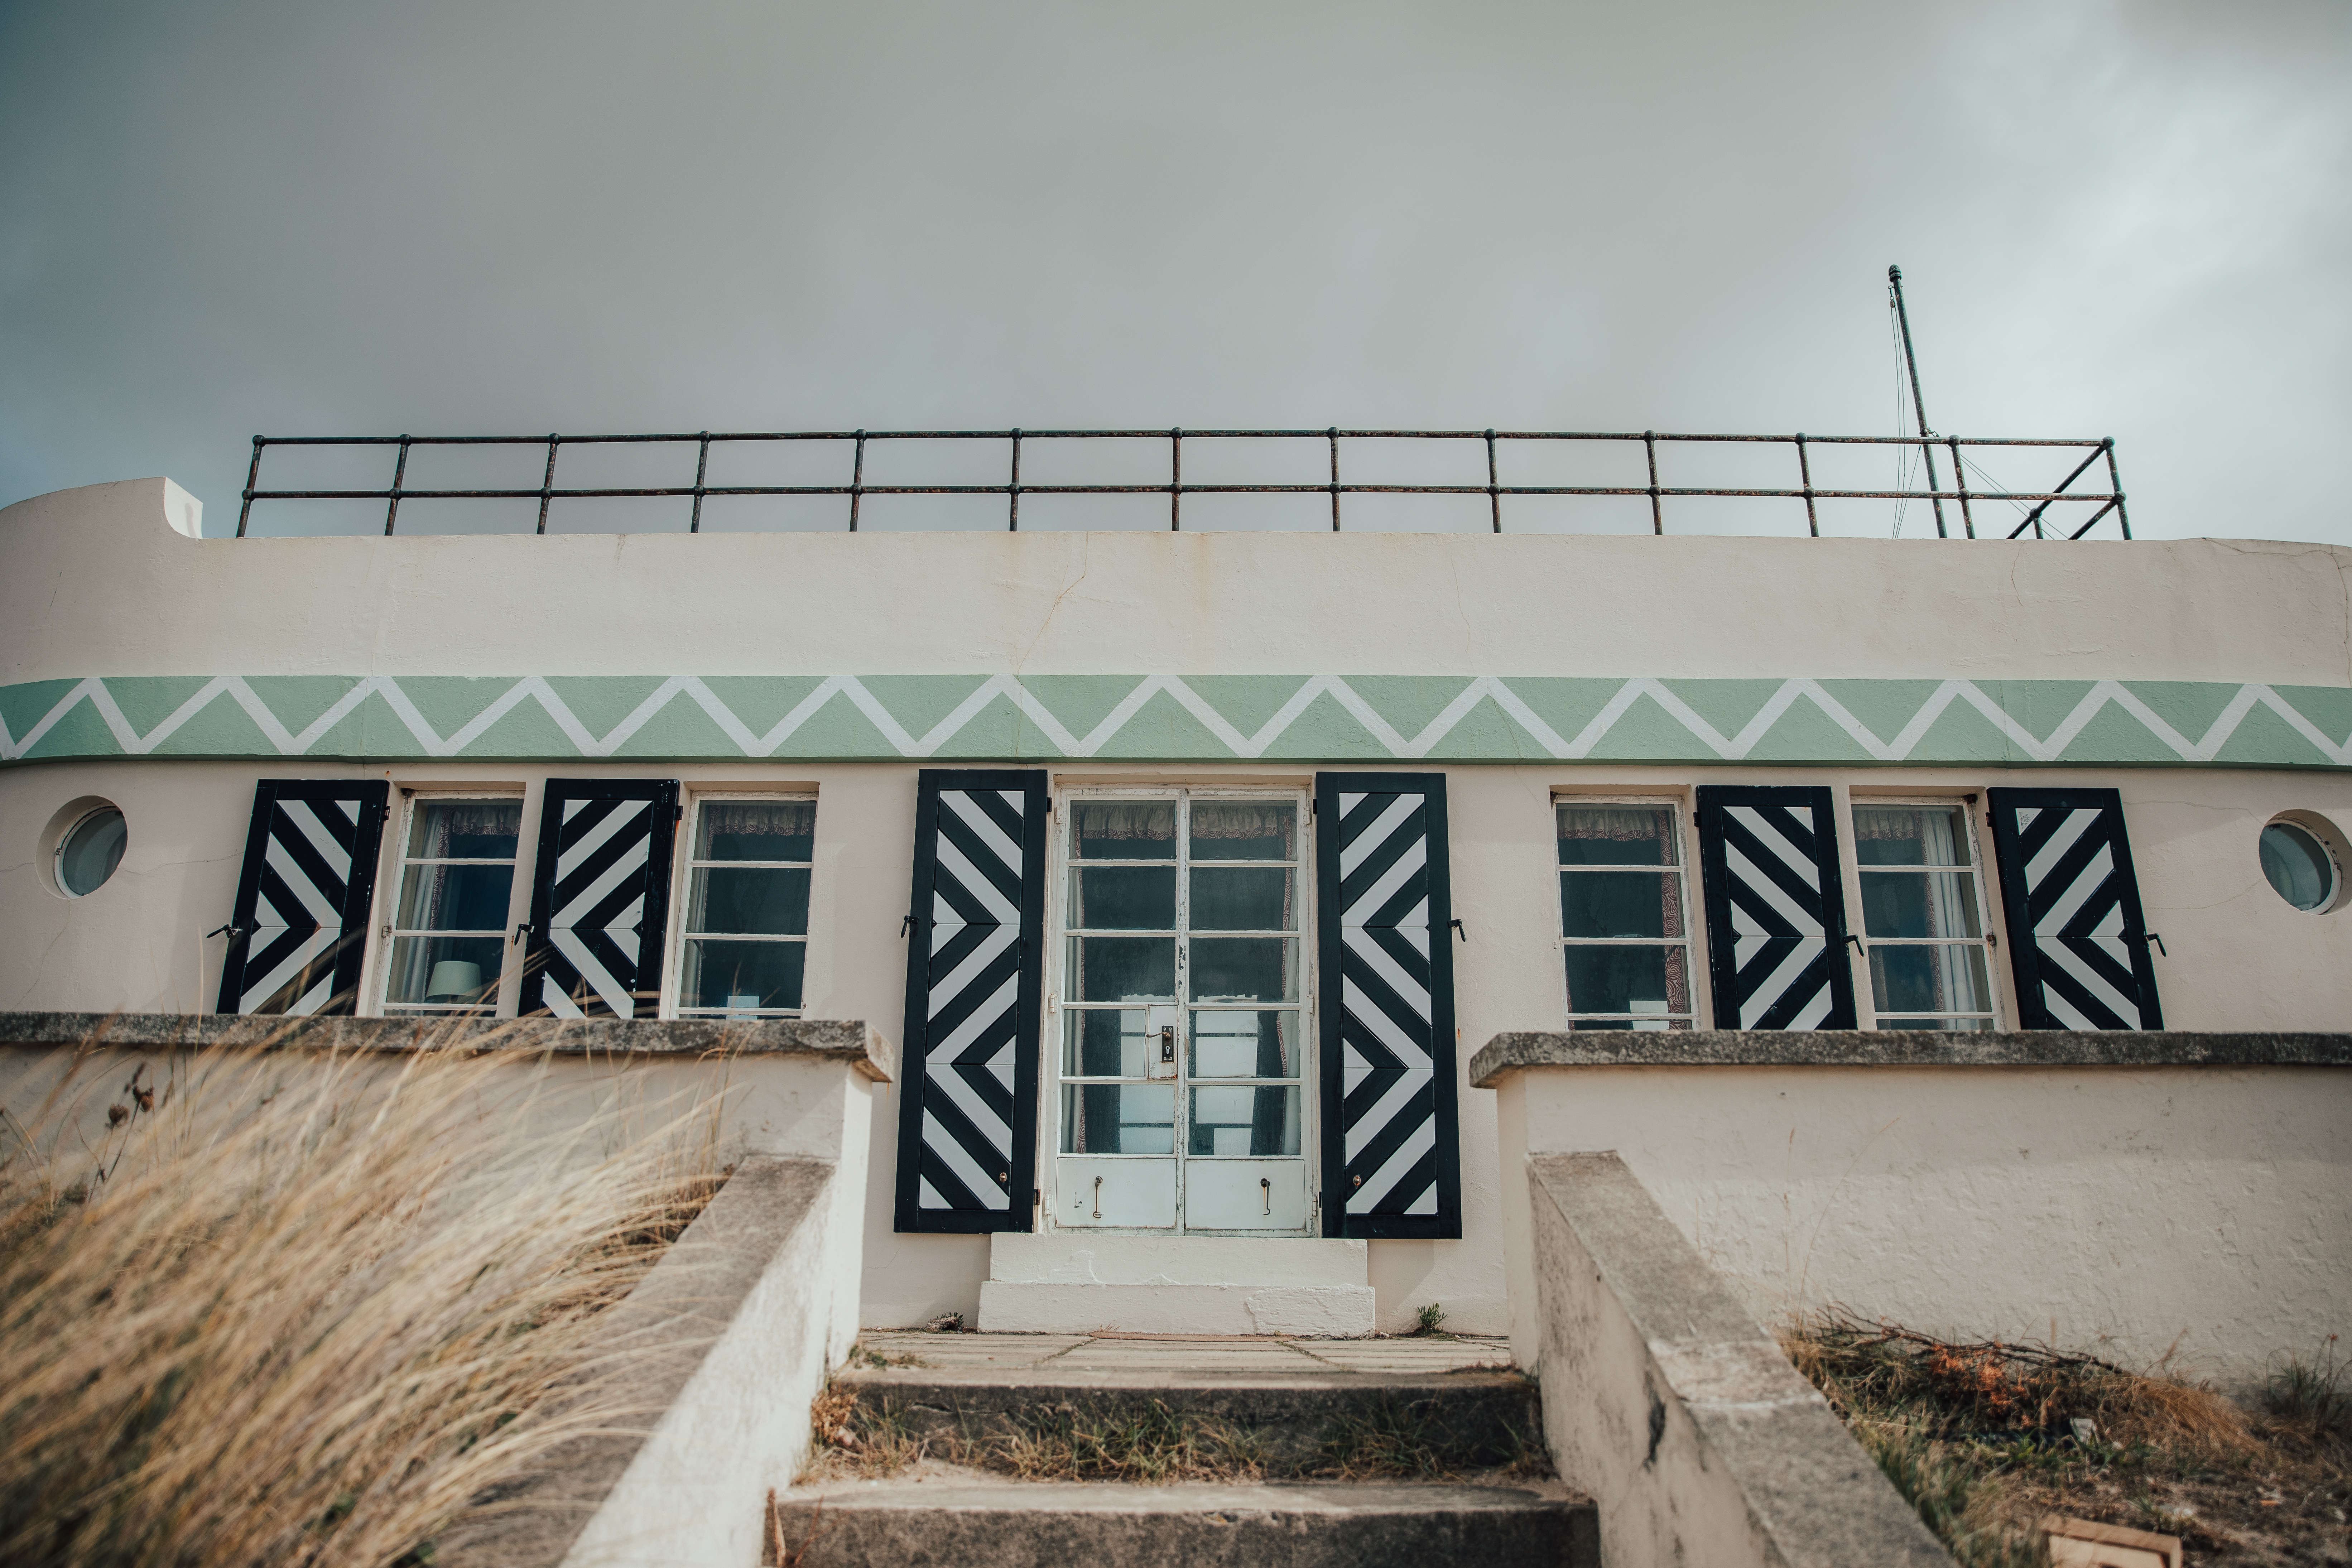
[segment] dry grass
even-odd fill
[[[1969,1568],[2001,1568],[2042,1561],[2031,1524],[2051,1511],[2184,1536],[2198,1562],[2254,1564],[2352,1562],[2346,1540],[2346,1509],[2352,1494],[2344,1433],[2328,1426],[2342,1373],[2331,1361],[2316,1370],[2291,1363],[2272,1383],[2271,1408],[2250,1411],[2205,1384],[2032,1345],[1948,1342],[1832,1310],[1788,1327],[1780,1342],[1933,1530]]]
[[[188,1058],[171,1082],[91,1083],[86,1071],[38,1111],[0,1127],[0,1561],[69,1568],[426,1564],[436,1534],[491,1510],[475,1500],[572,1436],[614,1420],[597,1395],[596,1313],[637,1280],[713,1189],[709,1106],[632,1117],[611,1108],[551,1142],[523,1140],[513,1089],[531,1070],[513,1057],[425,1051],[402,1059],[245,1052]],[[106,1130],[92,1142],[77,1130],[78,1102],[93,1089],[114,1100]]]

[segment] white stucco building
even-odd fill
[[[864,1018],[903,1045],[900,1080],[876,1100],[861,1311],[875,1325],[959,1310],[993,1326],[1398,1327],[1433,1299],[1465,1331],[1509,1327],[1495,1099],[1465,1078],[1470,1054],[1507,1031],[1750,1028],[2336,1030],[2352,1018],[2352,550],[2246,541],[1996,541],[1076,531],[201,538],[193,498],[148,479],[37,497],[0,518],[0,1009]],[[1153,1280],[1202,1286],[1167,1318]]]

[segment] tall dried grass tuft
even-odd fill
[[[715,1185],[713,1104],[602,1108],[544,1137],[525,1133],[542,1070],[516,1054],[429,1049],[404,1057],[244,1051],[187,1058],[163,1086],[134,1074],[93,1139],[78,1100],[89,1073],[35,1113],[0,1122],[0,1562],[72,1568],[289,1564],[363,1568],[431,1562],[436,1534],[497,1508],[478,1500],[575,1434],[614,1426],[617,1412],[598,1393],[597,1313],[640,1278]],[[120,1073],[125,1058],[86,1053],[84,1063]]]

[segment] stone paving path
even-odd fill
[[[1438,1374],[1466,1370],[1508,1370],[1513,1364],[1507,1341],[1481,1337],[1346,1340],[1301,1340],[1268,1338],[976,1333],[938,1333],[918,1331],[867,1331],[859,1337],[862,1349],[898,1365],[904,1356],[937,1373],[1004,1373],[1033,1369],[1059,1380],[1075,1375],[1154,1373],[1181,1375],[1342,1373]]]

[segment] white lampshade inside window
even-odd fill
[[[478,963],[460,961],[440,961],[433,966],[426,988],[426,1001],[431,1002],[461,1002],[474,999],[482,989],[482,969]]]

